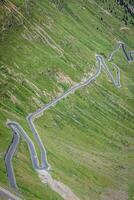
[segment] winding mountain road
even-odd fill
[[[124,43],[120,41],[119,42],[118,40],[117,45],[115,49],[110,55],[108,59],[108,61],[111,61],[113,57],[118,51],[120,49],[122,49],[125,59],[129,62],[133,62],[134,60],[134,56],[133,58],[134,52],[134,51],[127,52],[125,46],[126,46],[125,43]]]
[[[4,199],[2,198],[6,199],[5,198],[8,200],[21,200],[21,199],[10,192],[4,188],[0,187],[0,199]]]
[[[105,70],[107,74],[115,86],[115,87],[119,88],[121,87],[120,82],[120,70],[116,64],[112,63],[116,71],[116,77],[115,79],[113,75],[109,68],[104,59],[102,55],[96,55],[96,64],[97,68],[95,74],[91,77],[89,77],[86,81],[82,82],[79,83],[72,87],[67,91],[63,94],[55,99],[49,103],[44,105],[43,107],[38,109],[36,112],[32,113],[27,116],[27,122],[34,136],[40,150],[41,156],[41,163],[39,163],[39,161],[35,147],[34,143],[33,142],[25,131],[20,124],[14,121],[7,121],[7,126],[12,130],[13,134],[13,138],[9,148],[8,149],[5,156],[5,164],[6,166],[8,179],[10,184],[13,188],[17,188],[17,186],[14,172],[12,162],[13,157],[16,151],[17,147],[19,143],[20,136],[22,136],[26,142],[28,146],[32,163],[33,168],[36,170],[44,170],[49,171],[51,167],[50,166],[48,162],[47,157],[46,150],[42,141],[36,129],[34,124],[34,120],[42,115],[43,115],[44,111],[48,110],[49,109],[60,101],[65,98],[70,94],[75,92],[77,90],[92,83],[99,76],[103,69],[104,70]],[[125,44],[121,42],[118,42],[118,44],[116,48],[110,55],[107,61],[111,61],[116,52],[121,48],[127,61],[130,62],[134,61],[133,55],[134,51],[127,53],[125,48]]]

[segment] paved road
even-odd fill
[[[0,188],[0,199],[4,199],[2,198],[6,199],[5,198],[8,200],[21,200],[21,199],[13,194],[7,190],[1,187]]]
[[[24,138],[28,146],[32,163],[34,169],[37,170],[45,169],[46,170],[50,170],[50,166],[48,162],[47,157],[46,150],[42,141],[36,129],[34,124],[34,120],[42,115],[43,115],[44,111],[48,110],[49,109],[53,106],[55,105],[64,98],[68,96],[70,94],[75,92],[76,90],[88,85],[95,81],[102,71],[105,70],[105,71],[115,86],[115,87],[120,88],[120,70],[116,64],[112,63],[116,71],[116,77],[115,79],[113,75],[109,68],[104,59],[102,55],[96,55],[96,64],[97,68],[95,74],[91,77],[89,77],[86,81],[79,83],[72,87],[67,91],[63,94],[55,99],[49,103],[44,105],[43,107],[38,109],[36,112],[32,113],[27,116],[27,121],[32,132],[35,138],[41,153],[41,163],[39,163],[39,161],[34,144],[28,135],[21,126],[21,125],[14,121],[7,121],[7,125],[13,132],[13,139],[10,146],[7,151],[5,157],[5,162],[7,171],[8,179],[10,184],[13,188],[17,188],[16,181],[13,168],[12,162],[13,156],[19,143],[20,134],[23,138]],[[124,43],[119,42],[117,48],[113,51],[109,57],[108,61],[111,61],[113,56],[121,47],[128,62],[132,61],[134,60],[132,56],[134,52],[131,52],[127,53],[125,49]]]
[[[111,61],[113,57],[118,51],[120,49],[122,49],[125,59],[129,62],[133,62],[134,60],[134,51],[127,52],[125,47],[126,47],[125,43],[124,43],[120,41],[117,43],[117,45],[115,49],[110,55],[108,59],[108,61]]]

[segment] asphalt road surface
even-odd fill
[[[17,147],[19,143],[20,136],[22,136],[26,142],[28,146],[32,163],[33,168],[36,170],[42,170],[40,169],[50,170],[50,166],[48,162],[47,157],[46,150],[42,141],[36,129],[34,124],[34,120],[42,115],[43,115],[44,111],[48,110],[49,109],[60,101],[65,98],[70,94],[75,92],[77,90],[92,83],[100,74],[104,69],[105,71],[115,86],[115,87],[119,88],[121,87],[120,82],[120,70],[116,64],[112,63],[114,68],[116,72],[116,77],[115,79],[113,75],[105,61],[103,56],[99,55],[96,55],[96,71],[94,75],[90,77],[85,81],[79,83],[72,87],[67,91],[63,94],[55,99],[49,103],[44,105],[43,107],[38,109],[36,112],[32,113],[27,116],[27,121],[30,128],[34,136],[40,150],[41,156],[41,163],[39,163],[39,161],[34,143],[33,142],[25,131],[20,124],[14,121],[7,121],[7,126],[12,130],[13,134],[13,138],[11,143],[6,153],[5,158],[5,164],[6,166],[8,179],[10,184],[13,188],[17,188],[17,186],[14,172],[12,162],[13,157],[16,151]],[[118,44],[114,51],[109,55],[108,61],[111,61],[113,57],[117,52],[120,49],[122,49],[124,55],[127,61],[130,62],[134,61],[133,54],[134,56],[134,51],[128,52],[128,54],[125,48],[125,44],[121,42],[118,42]]]
[[[1,200],[5,199],[10,200],[21,200],[21,199],[13,194],[7,190],[1,187],[0,188],[0,198]]]

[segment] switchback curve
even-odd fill
[[[23,137],[26,142],[28,146],[32,163],[33,168],[36,170],[44,170],[48,171],[50,170],[50,166],[48,162],[47,157],[46,150],[42,141],[36,129],[34,124],[34,120],[42,115],[43,115],[44,111],[48,110],[49,109],[53,106],[55,105],[61,100],[66,97],[70,94],[74,92],[78,89],[88,85],[95,80],[100,74],[102,70],[105,70],[107,74],[115,86],[115,87],[119,88],[121,87],[120,82],[120,70],[118,66],[113,63],[112,63],[116,71],[116,77],[115,79],[113,75],[105,61],[103,56],[99,55],[96,55],[96,65],[97,67],[96,72],[93,76],[88,78],[86,81],[79,83],[72,87],[67,91],[63,94],[52,101],[50,103],[43,105],[43,107],[38,109],[36,112],[32,113],[27,116],[27,121],[30,128],[35,138],[41,153],[41,163],[40,165],[39,161],[34,143],[32,141],[28,135],[21,126],[20,124],[14,121],[7,121],[7,126],[12,130],[13,134],[13,139],[5,155],[5,163],[7,171],[8,179],[10,184],[13,188],[17,188],[17,186],[14,172],[12,162],[13,157],[19,143],[20,134]],[[111,61],[116,52],[121,48],[127,61],[130,62],[134,61],[134,59],[132,56],[134,52],[134,51],[127,53],[125,48],[125,44],[121,42],[118,42],[118,44],[116,48],[110,55],[107,61]]]

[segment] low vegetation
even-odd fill
[[[128,50],[134,49],[133,38],[133,21],[132,14],[125,11],[124,6],[111,1],[104,1],[82,0],[78,1],[72,0],[65,1],[53,0],[24,1],[18,0],[14,0],[8,1],[1,1],[0,9],[0,114],[0,184],[8,187],[8,183],[4,161],[4,155],[12,139],[12,133],[6,126],[6,119],[14,120],[20,123],[33,140],[32,134],[29,129],[26,121],[26,117],[29,113],[33,112],[43,104],[48,102],[69,88],[74,84],[81,81],[86,75],[96,71],[95,60],[95,54],[97,53],[107,57],[114,48],[118,39],[124,42],[128,45]],[[48,155],[48,159],[52,167],[52,174],[54,178],[69,186],[78,197],[83,200],[97,200],[102,199],[108,191],[115,191],[116,194],[121,191],[129,196],[129,200],[132,200],[134,193],[134,183],[133,178],[134,172],[133,145],[134,115],[133,108],[134,88],[133,79],[134,67],[133,63],[128,64],[123,57],[121,51],[116,57],[114,61],[121,70],[121,83],[122,87],[119,89],[115,88],[104,72],[100,76],[93,84],[71,95],[47,112],[42,117],[35,121],[38,130],[47,150]],[[58,200],[62,198],[52,191],[48,186],[41,183],[36,172],[33,170],[27,145],[22,138],[13,162],[20,194],[27,200],[37,200],[42,199],[53,200]],[[129,29],[121,30],[125,25]],[[125,21],[122,19],[125,13]]]

